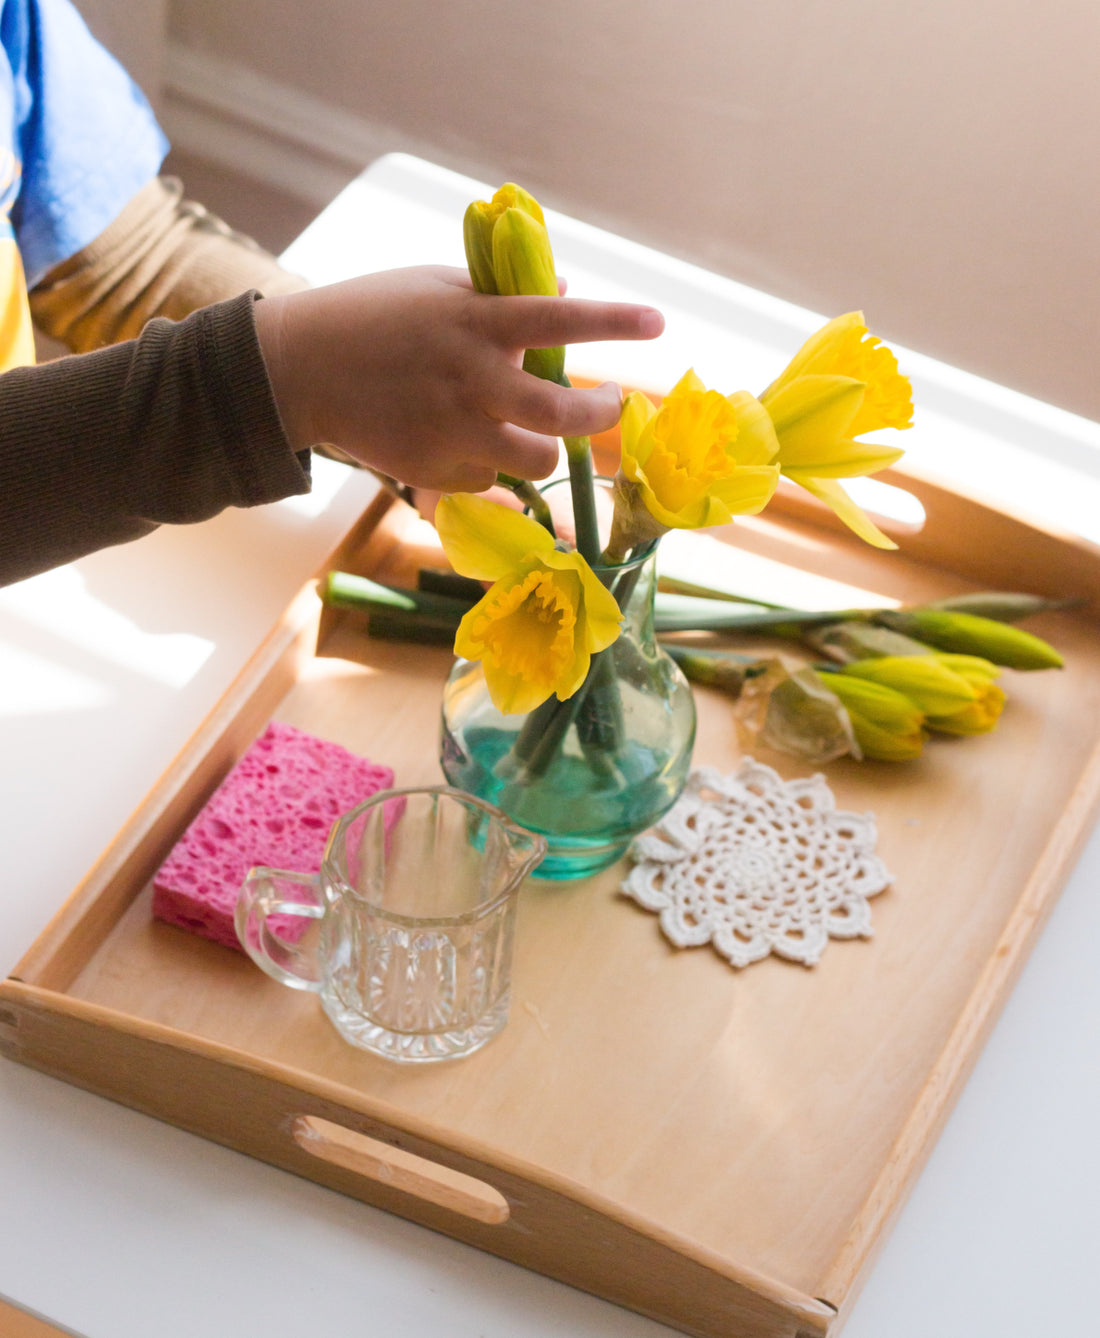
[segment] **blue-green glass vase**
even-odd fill
[[[654,633],[653,602],[656,584],[655,545],[644,556],[612,568],[594,568],[619,600],[624,626],[615,644],[593,658],[589,675],[574,697],[562,703],[553,697],[528,715],[503,715],[491,704],[480,663],[458,659],[443,691],[441,765],[449,784],[495,804],[518,824],[545,837],[550,845],[536,877],[561,880],[588,876],[614,863],[624,854],[633,837],[656,822],[678,798],[689,773],[696,719],[691,689],[677,666],[658,644]]]

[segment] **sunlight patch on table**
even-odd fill
[[[751,600],[756,598],[793,608],[816,610],[858,607],[894,607],[899,601],[884,598],[880,593],[835,580],[733,547],[710,536],[696,532],[672,531],[662,539],[658,552],[658,574],[730,592]]]
[[[91,711],[109,704],[118,697],[104,683],[5,641],[0,641],[0,678],[5,688],[0,695],[0,716],[10,718],[23,716]]]
[[[191,681],[214,652],[214,642],[186,632],[148,632],[88,592],[83,575],[71,566],[49,571],[0,592],[0,608],[99,659],[171,688],[182,688]]]

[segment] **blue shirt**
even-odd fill
[[[10,254],[0,257],[0,323],[18,300],[11,287],[22,279],[9,247],[17,248],[26,285],[31,287],[51,269],[89,243],[116,217],[132,196],[155,176],[169,146],[143,94],[113,57],[94,39],[69,0],[0,0],[0,250]],[[0,348],[0,368],[11,363]]]

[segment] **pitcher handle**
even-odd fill
[[[248,873],[239,893],[235,913],[235,929],[241,945],[256,964],[277,981],[293,988],[319,992],[323,984],[323,974],[314,945],[302,945],[281,936],[270,922],[271,917],[295,917],[306,920],[319,920],[325,915],[326,905],[318,876],[256,866]]]

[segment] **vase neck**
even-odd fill
[[[623,619],[623,630],[640,639],[653,637],[653,608],[656,583],[656,545],[641,558],[614,568],[605,568],[598,572],[618,602]]]

